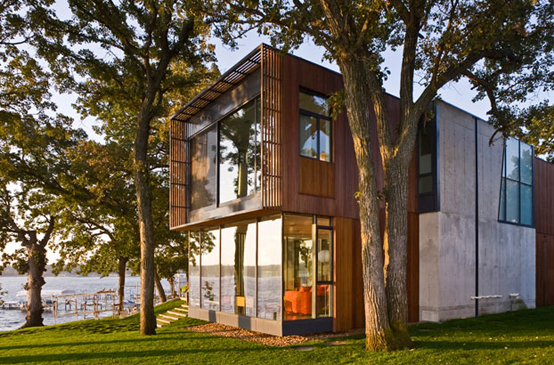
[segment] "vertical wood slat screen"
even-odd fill
[[[177,227],[186,223],[188,210],[188,205],[190,201],[188,196],[189,190],[188,186],[189,184],[188,178],[189,164],[190,159],[188,158],[189,146],[187,139],[187,127],[188,123],[173,118],[170,123],[170,159],[169,163],[170,185],[170,228]]]
[[[282,177],[281,170],[282,168],[281,151],[281,55],[274,49],[262,44],[261,49],[261,88],[262,116],[261,125],[262,147],[262,207],[266,209],[279,209],[282,205]]]

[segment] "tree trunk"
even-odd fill
[[[413,347],[407,328],[408,307],[407,296],[407,252],[408,230],[407,208],[408,196],[408,171],[411,158],[411,153],[407,161],[392,161],[388,164],[385,175],[385,186],[387,193],[386,217],[384,237],[385,245],[385,260],[386,290],[390,324],[395,336],[395,348],[400,349]]]
[[[124,310],[125,283],[126,277],[126,266],[128,258],[123,257],[119,257],[118,266],[119,283],[118,290],[118,310],[120,316]]]
[[[174,298],[176,298],[177,297],[177,293],[175,289],[175,278],[173,277],[169,277],[168,280],[170,287],[170,295]]]
[[[165,292],[158,274],[157,271],[155,271],[154,276],[155,283],[161,302],[164,303],[167,301],[167,296],[166,298]]]
[[[150,127],[151,107],[156,92],[149,92],[151,93],[143,103],[138,120],[137,131],[134,148],[134,177],[136,189],[141,247],[141,292],[140,315],[140,331],[141,335],[152,335],[156,334],[156,318],[154,312],[154,273],[155,269],[154,264],[154,238],[152,216],[152,206],[150,190],[149,173],[147,162],[147,157],[148,139]]]
[[[45,283],[43,276],[46,264],[46,252],[45,247],[37,243],[36,234],[34,231],[35,237],[31,237],[31,241],[28,246],[28,281],[23,288],[27,291],[27,296],[28,300],[27,313],[24,325],[20,328],[34,327],[43,326],[43,320],[42,316],[43,310],[42,299],[41,295],[42,287]]]
[[[358,199],[360,211],[364,299],[366,331],[366,348],[373,350],[387,350],[393,340],[392,331],[389,324],[383,265],[383,248],[380,234],[378,194],[371,148],[371,132],[370,128],[371,104],[369,100],[362,100],[359,95],[370,95],[366,81],[368,65],[355,60],[341,63],[341,68],[345,82],[345,98],[348,118],[352,134],[359,173],[359,195]]]

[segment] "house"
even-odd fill
[[[189,316],[277,335],[349,330],[364,327],[364,318],[359,213],[355,196],[357,189],[357,167],[349,127],[344,112],[334,119],[330,112],[329,96],[342,88],[342,75],[262,44],[171,117],[170,168],[170,229],[186,231],[200,249],[190,251]],[[554,167],[533,157],[533,147],[514,139],[488,143],[495,130],[484,121],[440,100],[430,106],[434,118],[421,126],[409,176],[408,296],[410,321],[436,321],[554,304],[554,276],[547,264],[554,256]],[[398,121],[399,100],[388,95],[388,111],[393,121]],[[382,166],[377,158],[377,181],[383,185]],[[375,134],[373,146],[375,157],[379,153]]]

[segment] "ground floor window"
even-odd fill
[[[308,319],[332,316],[332,233],[331,220],[309,216],[293,215],[287,214],[284,218],[284,299],[284,320]]]
[[[287,320],[308,319],[332,316],[333,271],[332,260],[333,255],[332,222],[331,218],[303,215],[286,214],[265,217],[231,224],[189,234],[190,259],[189,266],[189,306],[211,310],[273,320]]]

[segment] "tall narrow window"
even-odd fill
[[[201,231],[201,246],[202,250],[201,269],[201,307],[210,310],[219,311],[220,297],[219,292],[220,294],[220,265],[219,267],[220,254],[219,229],[217,228],[208,231]]]
[[[224,119],[219,124],[219,202],[222,203],[250,195],[259,190],[260,151],[259,112],[257,107],[258,101],[254,100]]]
[[[534,154],[533,147],[513,138],[509,138],[505,144],[503,156],[499,212],[499,221],[529,226],[533,226],[533,160]]]
[[[222,248],[221,257],[221,310],[224,312],[233,313],[250,316],[255,316],[255,286],[256,246],[256,221],[243,222],[222,228],[221,232],[221,244]]]
[[[300,131],[299,135],[300,151],[300,155],[302,156],[329,162],[332,162],[332,124],[329,111],[329,106],[327,98],[303,92],[300,92],[299,103],[300,112],[299,121],[299,127]]]
[[[438,189],[437,158],[437,129],[436,118],[420,124],[418,132],[418,199],[419,213],[439,211]]]
[[[190,143],[191,147],[191,205],[191,209],[194,210],[215,205],[216,183],[216,177],[217,135],[216,126],[212,127],[192,138]]]
[[[332,316],[333,279],[333,242],[332,219],[325,217],[318,217],[315,221],[313,216],[286,214],[283,221],[284,243],[284,266],[283,270],[284,292],[284,320],[291,320],[310,319]]]

